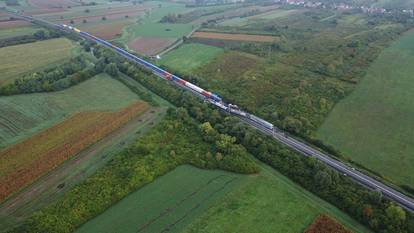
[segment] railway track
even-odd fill
[[[288,136],[282,131],[274,126],[270,123],[253,115],[237,109],[232,109],[231,104],[222,102],[221,98],[215,94],[207,91],[176,76],[122,49],[117,47],[106,41],[67,25],[60,25],[41,20],[36,19],[29,16],[24,16],[11,12],[18,17],[31,22],[37,21],[60,29],[77,33],[86,40],[90,40],[109,48],[134,63],[145,68],[150,69],[153,73],[167,81],[170,81],[178,87],[189,91],[198,97],[203,99],[222,110],[237,116],[244,122],[265,134],[269,135],[279,142],[285,145],[307,157],[310,156],[314,157],[342,174],[351,178],[355,181],[368,189],[380,191],[386,197],[395,202],[408,211],[414,212],[414,199],[411,198],[395,189],[351,167],[340,161],[334,159],[328,154],[322,152],[295,138]]]

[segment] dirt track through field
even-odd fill
[[[209,32],[195,32],[192,36],[192,37],[197,38],[214,39],[223,40],[242,41],[263,42],[273,42],[278,40],[279,38],[277,37],[265,35],[260,35],[240,34],[221,33]]]
[[[78,154],[74,159],[70,160],[41,178],[36,182],[8,200],[4,203],[0,205],[0,223],[8,217],[12,221],[21,221],[28,217],[37,209],[46,205],[57,198],[76,184],[83,180],[89,175],[105,164],[115,152],[113,151],[108,151],[108,148],[118,143],[120,148],[124,147],[126,137],[142,126],[146,125],[152,127],[152,123],[158,114],[164,114],[166,109],[160,108],[154,108],[149,110],[145,113],[130,121],[127,124],[116,130],[98,142]],[[117,151],[121,150],[118,147]]]

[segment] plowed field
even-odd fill
[[[124,20],[120,21],[117,21],[100,24],[96,25],[80,26],[78,27],[82,30],[90,33],[98,37],[102,38],[106,40],[110,40],[115,38],[119,36],[121,36],[123,28],[131,23],[132,23],[132,21]]]
[[[130,48],[139,53],[147,55],[154,55],[167,47],[172,44],[175,40],[174,38],[146,37],[141,37],[139,38],[134,40],[128,44],[129,48]]]

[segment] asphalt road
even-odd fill
[[[399,204],[399,205],[408,210],[414,212],[414,199],[411,198],[401,193],[377,180],[369,176],[364,174],[349,166],[340,161],[334,159],[330,156],[316,149],[311,147],[304,143],[290,136],[288,136],[283,132],[277,129],[274,131],[268,129],[246,118],[240,118],[245,122],[264,133],[271,136],[276,140],[289,147],[297,151],[305,156],[312,156],[326,164],[344,175],[351,177],[353,179],[362,185],[372,190],[377,190],[381,191],[383,195]]]

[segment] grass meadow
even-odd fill
[[[125,27],[121,38],[119,38],[119,41],[125,44],[127,44],[139,37],[169,38],[173,38],[177,39],[182,37],[186,35],[192,31],[193,27],[192,23],[182,24],[175,24],[161,23],[159,22],[162,18],[164,16],[171,13],[172,14],[184,13],[193,10],[190,8],[186,8],[184,4],[175,3],[167,2],[162,2],[152,1],[148,3],[154,8],[146,14],[140,17],[137,24],[130,25]]]
[[[258,175],[239,175],[218,170],[203,170],[186,165],[179,167],[133,193],[129,195],[100,215],[80,227],[75,233],[92,232],[106,233],[113,232],[165,232],[222,232],[277,232],[296,233],[303,232],[314,220],[320,214],[328,214],[356,233],[371,232],[336,208],[303,189],[262,163],[262,172]]]
[[[343,152],[346,156],[368,168],[381,174],[390,180],[398,184],[405,184],[414,187],[414,101],[414,33],[407,33],[380,54],[369,69],[367,74],[352,94],[337,104],[317,133],[319,138]]]
[[[270,232],[274,232],[295,233],[304,232],[317,216],[323,213],[333,217],[343,224],[349,229],[356,233],[366,232],[370,231],[342,212],[326,202],[322,200],[298,186],[282,175],[266,165],[262,164],[262,171],[259,175],[246,177],[242,184],[220,201],[219,201],[199,218],[183,230],[184,233],[202,232],[206,233],[235,232],[257,233]]]
[[[225,51],[221,48],[201,44],[192,44],[185,44],[177,49],[172,51],[164,56],[158,64],[166,66],[185,73],[189,73],[206,64],[219,55]]]
[[[0,40],[6,39],[18,36],[29,35],[31,35],[40,29],[36,27],[16,27],[14,28],[4,29],[0,30]]]
[[[54,65],[67,59],[72,56],[72,50],[76,47],[70,40],[63,38],[57,38],[59,39],[54,39],[19,45],[5,47],[0,49],[0,63],[2,64],[0,67],[0,84],[7,82],[19,77],[28,72],[43,69],[47,66]]]

